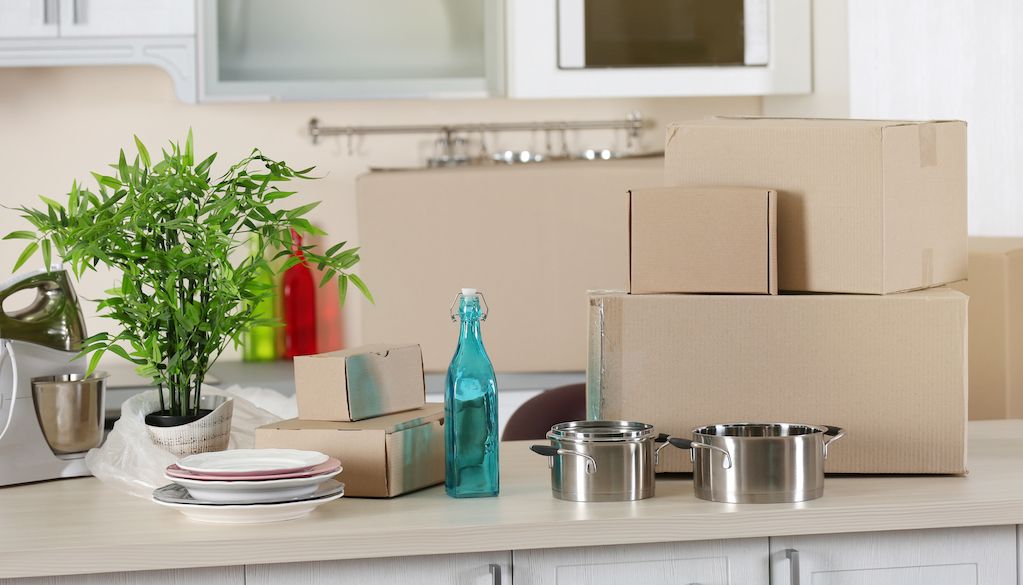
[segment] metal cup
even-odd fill
[[[96,371],[87,377],[81,374],[65,374],[32,379],[32,392],[37,418],[45,438],[55,454],[69,454],[82,452],[99,446],[103,439],[104,421],[104,398],[107,373]]]

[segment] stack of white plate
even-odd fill
[[[191,519],[208,522],[231,523],[253,523],[289,520],[306,516],[320,505],[343,496],[344,484],[331,479],[342,471],[341,462],[320,452],[285,449],[237,449],[189,456],[168,467],[165,474],[173,483],[154,490],[153,499],[158,504],[177,509]]]

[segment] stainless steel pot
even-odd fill
[[[32,392],[37,418],[46,440],[55,454],[68,454],[86,451],[98,446],[102,442],[104,426],[104,399],[107,374],[98,370],[90,375],[70,374],[32,378]]]
[[[821,497],[824,487],[824,465],[830,444],[844,436],[844,431],[840,427],[782,423],[736,423],[713,425],[694,429],[692,441],[676,438],[669,439],[672,444],[683,449],[690,448],[693,462],[695,496],[716,502],[749,503],[801,502]]]
[[[667,445],[666,436],[659,437],[664,441],[655,446],[654,426],[645,423],[622,421],[575,421],[554,425],[547,435],[552,445],[535,445],[530,448],[535,452],[547,456],[551,470],[552,492],[556,499],[586,502],[638,500],[653,497],[655,488],[655,466],[658,452]]]

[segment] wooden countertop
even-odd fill
[[[502,495],[496,499],[450,500],[441,486],[389,500],[344,498],[321,508],[306,519],[275,524],[236,526],[202,524],[189,521],[176,512],[114,490],[91,478],[58,481],[0,489],[0,577],[12,577],[138,570],[596,545],[1009,524],[1023,524],[1023,420],[970,423],[969,477],[828,477],[824,498],[800,504],[738,505],[709,503],[695,498],[687,476],[659,479],[656,498],[638,502],[579,504],[552,499],[545,460],[527,450],[528,443],[507,443],[502,446]]]

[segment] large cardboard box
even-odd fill
[[[416,340],[422,347],[426,371],[446,372],[459,334],[449,315],[449,307],[461,287],[482,289],[490,310],[482,335],[497,372],[583,371],[586,363],[586,295],[588,290],[626,290],[629,285],[629,189],[662,185],[663,161],[662,157],[609,161],[583,161],[484,167],[372,172],[357,179],[357,215],[362,259],[360,273],[374,293],[376,304],[365,304],[362,314],[362,342],[371,343],[396,339]]]
[[[967,296],[947,287],[890,295],[592,295],[587,407],[589,418],[634,420],[654,424],[659,432],[688,437],[695,426],[731,422],[784,422],[838,425],[849,433],[830,450],[826,470],[832,473],[864,473],[961,474],[966,472],[967,335]],[[691,471],[689,454],[676,449],[662,450],[659,471]]]
[[[294,362],[296,394],[299,418],[305,420],[355,421],[422,407],[425,403],[425,381],[420,347],[416,344],[376,344],[327,353],[295,357]]]
[[[668,128],[665,160],[666,184],[689,187],[718,186],[768,187],[778,191],[778,236],[779,286],[780,290],[882,294],[936,286],[966,278],[967,263],[966,184],[966,124],[959,121],[919,122],[860,120],[762,118],[718,118],[674,124]]]
[[[969,279],[953,286],[970,296],[969,321],[970,354],[969,377],[970,386],[969,409],[970,418],[976,420],[1010,418],[1023,418],[1023,238],[975,238],[970,238]]]
[[[776,213],[776,194],[772,190],[745,188],[696,188],[662,187],[631,190],[631,261],[630,290],[633,294],[670,292],[777,294]]]
[[[357,422],[306,421],[298,419],[285,420],[258,427],[255,432],[255,448],[288,448],[319,451],[339,459],[344,467],[337,479],[345,483],[345,497],[390,497],[444,482],[444,438],[443,427],[444,405],[431,403],[420,409]]]

